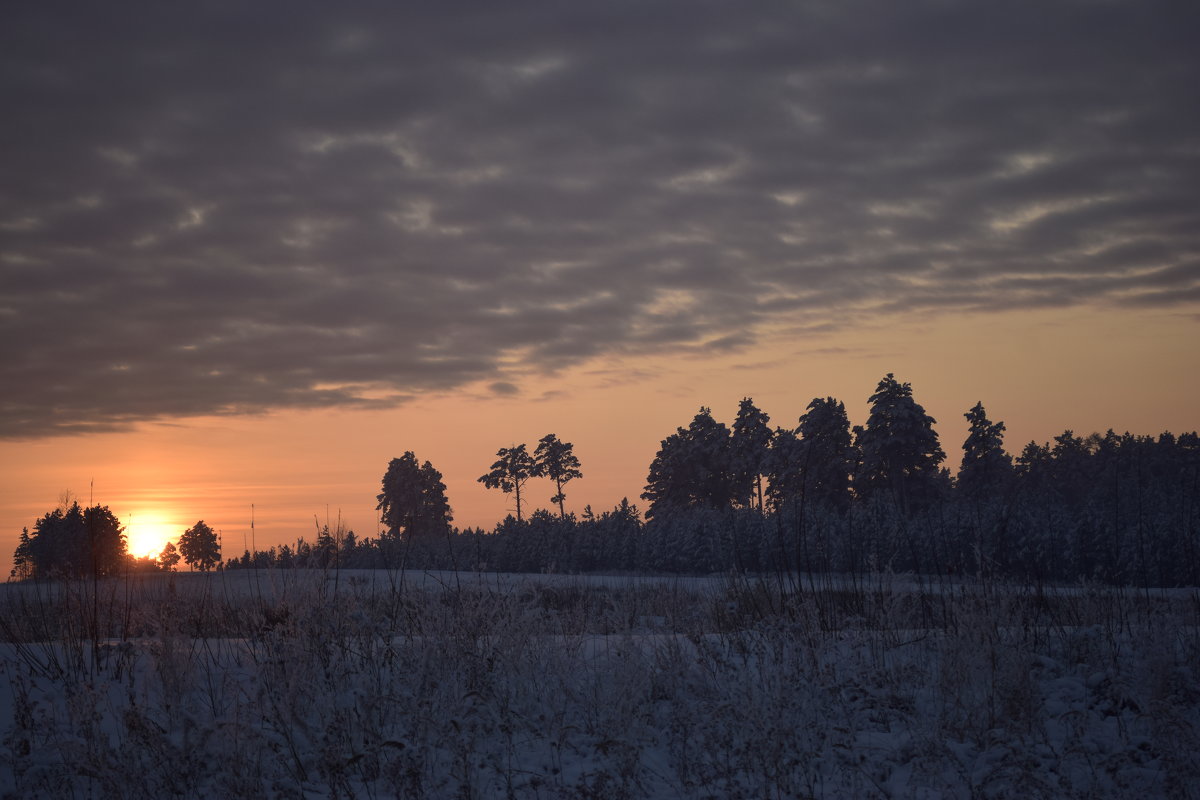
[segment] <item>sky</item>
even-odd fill
[[[1200,7],[1156,0],[983,3],[946,0],[747,3],[607,1],[602,3],[20,3],[0,13],[0,549],[64,495],[107,505],[128,525],[132,550],[155,548],[201,518],[221,531],[226,554],[312,537],[326,519],[375,536],[375,496],[389,460],[411,450],[443,472],[457,525],[490,527],[512,509],[511,498],[477,484],[500,448],[554,433],[575,445],[585,476],[567,487],[568,508],[604,510],[639,494],[659,442],[705,406],[727,423],[748,395],[781,426],[793,427],[812,397],[837,396],[860,424],[877,381],[891,371],[935,418],[952,470],[960,458],[966,411],[978,400],[1007,425],[1009,450],[1071,430],[1152,433],[1197,429],[1200,391]],[[544,480],[528,487],[535,505],[551,505]]]

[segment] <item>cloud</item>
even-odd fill
[[[491,384],[488,388],[493,394],[501,396],[512,396],[520,393],[519,387],[509,382],[499,381]]]
[[[1200,110],[1193,100],[1199,63],[1190,36],[1200,12],[1173,2],[893,3],[882,1],[747,7],[707,3],[483,4],[471,8],[331,7],[221,3],[183,10],[142,2],[101,11],[86,3],[17,6],[0,32],[0,99],[10,119],[0,132],[0,438],[115,429],[147,420],[286,407],[379,406],[470,384],[501,387],[512,368],[549,372],[604,357],[646,353],[688,354],[748,348],[771,325],[833,330],[890,315],[1097,304],[1180,309],[1200,304],[1195,255],[1200,246]]]

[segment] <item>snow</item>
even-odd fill
[[[1087,587],[1064,593],[1037,626],[1024,625],[996,591],[964,584],[947,593],[946,612],[930,627],[897,599],[830,617],[830,595],[771,596],[771,587],[719,578],[421,575],[286,573],[228,574],[148,581],[93,593],[82,583],[35,594],[29,585],[8,585],[2,595],[9,634],[39,629],[10,620],[39,613],[53,640],[16,634],[0,647],[0,794],[7,797],[320,797],[717,798],[1200,797],[1200,638],[1191,597],[1179,592],[1148,602],[1138,593]],[[875,578],[898,597],[921,581]],[[95,610],[95,630],[70,620],[78,610]]]

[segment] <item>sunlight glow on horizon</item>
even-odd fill
[[[124,523],[127,542],[127,552],[134,557],[157,557],[168,541],[175,542],[186,528],[171,520],[161,513],[132,513]]]
[[[780,331],[748,351],[703,358],[630,357],[617,361],[600,360],[552,375],[509,375],[520,393],[495,397],[482,386],[422,397],[395,409],[279,411],[260,415],[197,418],[145,423],[130,431],[0,444],[7,463],[22,465],[0,489],[0,558],[13,553],[20,531],[54,508],[64,487],[89,497],[94,476],[94,503],[111,507],[125,526],[131,555],[155,554],[201,519],[219,533],[224,558],[315,538],[321,524],[339,519],[360,538],[380,535],[376,497],[389,460],[410,450],[442,472],[457,526],[491,528],[513,510],[512,497],[478,484],[499,448],[553,433],[574,444],[585,476],[566,487],[567,511],[609,511],[624,497],[645,510],[639,493],[661,439],[688,423],[702,404],[728,426],[742,397],[751,396],[775,426],[794,427],[811,398],[832,396],[844,401],[853,424],[866,422],[867,398],[885,372],[913,385],[916,400],[933,416],[952,473],[958,468],[966,425],[962,415],[981,400],[991,419],[1006,422],[1005,448],[1015,456],[1029,440],[1045,442],[1071,427],[1079,436],[1112,428],[1145,436],[1196,428],[1194,397],[1200,394],[1200,373],[1180,368],[1194,355],[1189,319],[1100,309],[1046,310],[989,316],[947,315],[819,335]],[[539,479],[527,486],[529,508],[550,507],[551,488]]]

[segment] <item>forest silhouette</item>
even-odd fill
[[[884,571],[1009,579],[1037,583],[1091,580],[1121,585],[1200,585],[1200,439],[1195,432],[1154,437],[1108,432],[1080,437],[1069,429],[1049,443],[1029,442],[1014,459],[1004,448],[1005,423],[989,420],[982,402],[964,413],[969,425],[956,475],[950,474],[933,419],[914,398],[912,387],[888,373],[875,387],[866,424],[852,427],[841,400],[814,397],[795,427],[770,427],[770,417],[744,397],[730,426],[702,406],[689,424],[664,438],[649,468],[644,491],[645,511],[624,497],[610,510],[565,511],[566,488],[584,472],[572,445],[552,433],[542,437],[532,455],[524,443],[503,447],[480,483],[513,496],[515,507],[493,530],[455,527],[441,472],[409,451],[389,463],[378,497],[382,530],[377,537],[360,537],[339,522],[319,527],[315,538],[221,559],[220,543],[201,520],[157,559],[129,557],[117,518],[105,506],[62,505],[22,532],[11,575],[22,578],[174,569],[180,557],[194,568],[392,568],[519,572],[792,573],[858,573]],[[550,506],[527,514],[534,479],[550,481]]]

